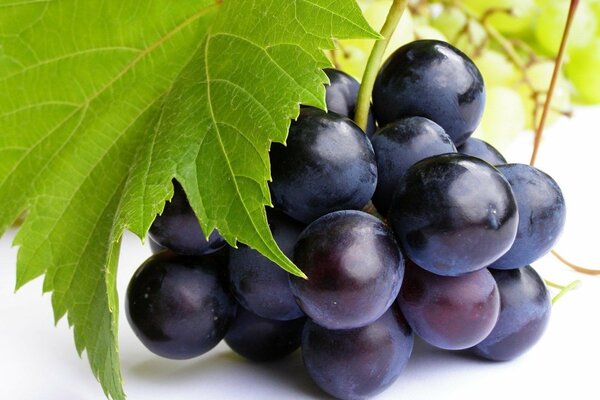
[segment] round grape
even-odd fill
[[[168,250],[167,248],[162,246],[155,241],[150,237],[148,237],[148,240],[151,251],[154,254],[160,253],[160,252]]]
[[[373,202],[377,209],[382,215],[386,215],[390,205],[392,197],[400,179],[412,165],[425,158],[435,155],[456,152],[456,148],[450,138],[441,127],[434,122],[422,117],[409,117],[391,123],[379,131],[372,140],[377,162],[378,174],[378,180]]]
[[[410,328],[397,308],[393,307],[376,321],[364,327],[345,330],[329,330],[309,321],[305,325],[302,337],[302,349],[304,362],[309,375],[319,387],[336,398],[352,400],[368,398],[381,392],[395,381],[405,366],[412,352],[413,344],[413,336]]]
[[[457,149],[459,153],[468,155],[479,158],[487,162],[492,165],[496,165],[506,164],[506,160],[502,154],[496,149],[492,146],[483,140],[470,137],[464,144]]]
[[[295,246],[293,259],[296,264],[307,276],[307,280],[290,275],[291,288],[302,310],[316,323],[330,329],[345,329],[363,326],[373,322],[383,314],[393,302],[399,291],[404,269],[403,258],[391,232],[383,222],[368,214],[358,211],[339,211],[327,215],[315,221],[304,230]]]
[[[238,249],[232,249],[230,253],[228,267],[231,286],[233,293],[242,306],[263,318],[279,320],[292,320],[305,315],[297,304],[289,286],[288,273],[258,252],[244,245],[240,245]],[[305,226],[280,212],[269,208],[267,215],[271,231],[276,242],[285,255],[291,257],[296,240]]]
[[[395,120],[409,116],[420,116],[428,118],[442,126],[458,147],[475,131],[483,113],[485,98],[483,78],[474,63],[462,52],[445,42],[433,40],[419,40],[408,44],[395,51],[380,69],[373,91],[373,108],[379,126],[383,126]]]
[[[564,198],[558,184],[548,175],[534,167],[523,164],[506,164],[498,167],[499,171],[504,175],[510,184],[516,199],[519,216],[519,223],[516,238],[510,249],[501,257],[489,266],[492,268],[501,269],[509,269],[523,267],[535,261],[550,251],[558,239],[563,229],[566,218],[566,207]]]
[[[256,315],[247,310],[242,307],[238,307],[236,316],[229,328],[225,341],[234,352],[252,361],[259,362],[272,361],[285,357],[300,347],[302,330],[305,324],[306,318],[302,318],[286,321],[282,321],[266,319]]]
[[[389,220],[406,255],[419,266],[439,275],[456,276],[486,267],[507,251],[515,239],[519,219],[515,199],[508,181],[492,166],[480,159],[457,153],[431,157],[421,161],[409,169],[400,182],[389,211]]]
[[[360,209],[367,204],[375,190],[377,179],[377,171],[374,153],[370,141],[359,127],[349,119],[331,112],[327,113],[317,109],[307,107],[302,109],[298,120],[292,123],[286,146],[274,143],[271,149],[271,168],[273,180],[270,187],[275,206],[293,218],[304,223],[309,223],[321,216],[333,211],[345,209]]]
[[[128,287],[126,297],[126,312],[128,320],[135,334],[149,350],[160,356],[173,359],[188,359],[205,353],[217,345],[225,335],[235,312],[235,301],[226,289],[227,282],[224,276],[224,269],[215,256],[190,257],[167,252],[162,252],[151,257],[143,263],[133,276]]]
[[[491,274],[486,268],[456,277],[442,276],[431,273],[417,266],[411,262],[407,262],[405,276],[398,300],[401,309],[408,322],[418,336],[434,346],[444,349],[453,350],[465,349],[475,345],[487,337],[496,324],[500,310],[500,298],[497,286]]]
[[[523,354],[539,341],[547,326],[552,308],[550,295],[543,281],[530,265],[523,268],[508,270],[490,270],[497,283],[500,295],[501,310],[497,324],[487,338],[473,348],[474,353],[486,359],[497,361],[505,361],[513,359]]]
[[[226,244],[225,240],[219,234],[215,229],[207,239],[201,228],[197,218],[188,201],[185,192],[181,186],[177,181],[173,181],[174,191],[174,195],[170,202],[166,203],[163,213],[157,216],[150,228],[149,232],[150,238],[160,246],[167,248],[179,254],[190,255],[200,255],[213,253],[223,248]]]

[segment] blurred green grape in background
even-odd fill
[[[539,120],[553,71],[554,59],[558,50],[569,7],[569,0],[443,0],[437,1],[409,0],[409,5],[386,51],[386,57],[403,44],[418,39],[436,39],[450,42],[471,57],[479,67],[484,77],[487,91],[487,103],[482,122],[475,135],[489,141],[501,148],[509,144],[518,133],[527,129],[533,129]],[[561,115],[570,115],[574,104],[600,104],[600,0],[582,0],[574,22],[569,41],[565,67],[557,85],[548,122],[552,123]],[[338,42],[337,50],[329,53],[335,66],[361,79],[374,40],[343,40]],[[381,29],[393,0],[358,0],[366,18],[374,28]]]

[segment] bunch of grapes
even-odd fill
[[[391,39],[390,45],[392,49],[416,39],[434,39],[447,41],[459,48],[473,59],[480,69],[487,85],[487,107],[475,136],[493,142],[500,148],[507,146],[517,134],[527,129],[535,129],[539,120],[554,66],[554,58],[557,54],[569,7],[569,0],[502,0],[498,1],[480,0],[411,0],[398,29]],[[582,0],[575,18],[567,50],[565,73],[560,76],[553,98],[549,122],[555,121],[559,116],[572,114],[572,103],[600,104],[600,34],[600,0]],[[336,65],[356,77],[361,77],[374,40],[340,40],[337,49],[329,54]],[[382,26],[390,7],[392,0],[360,0],[360,4],[368,21],[376,30]],[[509,113],[512,118],[503,118]]]
[[[540,338],[548,322],[551,304],[547,288],[530,264],[550,250],[564,226],[565,204],[560,188],[550,176],[532,166],[507,163],[502,154],[485,142],[472,138],[484,111],[485,93],[482,75],[471,59],[450,44],[435,40],[418,40],[398,48],[380,69],[372,95],[373,103],[367,132],[363,132],[350,118],[355,111],[359,82],[340,70],[326,70],[330,83],[326,89],[328,112],[305,106],[290,127],[287,145],[273,144],[270,157],[273,180],[270,189],[275,207],[267,211],[269,225],[280,248],[309,278],[294,277],[249,247],[230,248],[216,231],[205,237],[180,185],[174,181],[175,195],[149,230],[155,253],[135,273],[128,288],[126,312],[134,332],[153,353],[180,360],[205,354],[223,339],[233,351],[253,361],[267,361],[284,357],[300,347],[308,375],[326,392],[340,399],[360,399],[379,393],[394,382],[410,359],[415,334],[431,345],[446,350],[465,350],[491,360],[510,360],[524,353]]]

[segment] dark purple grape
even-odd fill
[[[405,366],[411,354],[413,346],[413,336],[410,328],[396,306],[392,307],[376,321],[364,327],[346,330],[329,330],[310,321],[306,323],[302,336],[302,350],[304,363],[309,374],[316,384],[329,394],[341,399],[363,399],[380,393],[394,382]]]
[[[225,269],[214,255],[193,257],[179,255],[169,252],[162,252],[151,257],[143,263],[133,276],[128,287],[126,297],[126,314],[133,331],[147,348],[158,355],[173,359],[186,359],[198,356],[208,351],[217,345],[225,335],[235,312],[236,302],[226,289]]]
[[[558,184],[548,175],[532,166],[521,164],[506,164],[498,167],[499,171],[504,175],[511,185],[518,206],[519,222],[516,238],[510,250],[492,264],[489,268],[502,269],[520,268],[535,261],[550,251],[558,239],[564,227],[566,216],[566,207],[564,198]]]
[[[458,148],[458,152],[464,154],[473,156],[481,159],[489,163],[489,164],[498,166],[499,165],[506,164],[507,162],[503,155],[495,148],[486,142],[482,140],[476,138],[470,137]]]
[[[232,291],[242,306],[256,314],[264,318],[280,320],[292,320],[305,315],[297,304],[289,286],[288,273],[256,251],[241,244],[238,249],[231,249],[228,267]],[[291,258],[295,243],[305,226],[280,212],[270,208],[267,212],[268,221],[275,240],[284,254]]]
[[[390,123],[378,132],[372,139],[372,143],[376,157],[378,172],[378,178],[376,190],[373,198],[373,202],[379,212],[383,215],[387,215],[394,192],[401,178],[412,165],[425,158],[440,154],[456,152],[456,148],[450,138],[439,125],[432,121],[422,117],[409,117]]]
[[[542,336],[547,326],[550,317],[551,307],[551,300],[550,295],[543,281],[530,265],[523,268],[508,270],[490,270],[497,283],[500,295],[501,310],[497,324],[487,338],[473,348],[474,352],[484,358],[496,361],[505,361],[513,359],[528,351]]]
[[[432,345],[443,349],[454,350],[469,348],[482,341],[492,330],[497,321],[500,310],[500,298],[497,286],[491,274],[487,269],[483,269],[456,277],[436,275],[421,268],[411,262],[407,262],[404,280],[398,299],[402,312],[415,333]]]
[[[390,207],[389,220],[406,255],[419,266],[439,275],[455,276],[481,269],[492,263],[510,248],[516,235],[518,223],[518,215],[516,203],[508,181],[493,167],[478,158],[456,153],[431,157],[412,166],[401,180]]]
[[[168,250],[167,248],[162,246],[155,241],[150,237],[148,237],[148,241],[150,246],[151,252],[154,254],[160,253],[160,252]]]
[[[373,109],[379,126],[384,126],[396,120],[410,116],[420,116],[428,118],[442,126],[457,146],[462,145],[477,127],[483,114],[485,99],[484,83],[481,74],[475,65],[464,53],[447,43],[434,40],[419,40],[407,44],[401,47],[392,54],[380,69],[373,89]]]
[[[266,319],[256,315],[247,310],[242,307],[238,307],[236,316],[229,328],[225,341],[234,352],[252,361],[260,362],[271,361],[282,358],[292,353],[300,346],[302,330],[306,320],[304,317],[292,320],[282,321]]]
[[[397,295],[401,285],[404,268],[403,257],[389,228],[379,219],[360,211],[339,211],[321,217],[306,228],[301,235],[294,249],[293,261],[308,276],[307,280],[290,275],[291,288],[302,310],[319,325],[332,329],[343,329],[354,328],[366,325],[376,320],[390,307]]]
[[[309,223],[321,216],[333,211],[345,209],[360,209],[367,204],[374,192],[377,180],[377,171],[374,153],[370,142],[362,130],[349,119],[331,112],[327,113],[313,108],[303,108],[297,122],[292,122],[286,146],[274,143],[271,149],[271,165],[273,181],[270,186],[275,206],[290,216],[304,223]]]
[[[329,68],[324,70],[330,81],[330,85],[326,85],[326,102],[328,111],[332,111],[338,114],[354,120],[357,98],[360,87],[359,83],[356,79],[342,71]],[[370,139],[376,131],[375,120],[371,109],[369,111],[368,124],[366,133]]]
[[[227,244],[215,229],[207,240],[201,228],[197,218],[190,205],[183,189],[178,182],[173,180],[174,194],[170,202],[166,203],[163,213],[157,217],[150,228],[149,234],[151,239],[155,241],[159,246],[165,247],[179,254],[192,255],[198,255],[209,254],[219,250]]]

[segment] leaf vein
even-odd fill
[[[246,38],[240,37],[239,35],[228,33],[219,33],[214,36],[229,36],[248,43],[262,50],[269,59],[277,68],[281,72],[292,82],[295,84],[297,90],[301,93],[310,97],[315,101],[320,102],[320,101],[317,97],[313,95],[311,91],[307,90],[302,84],[279,64],[272,56],[266,48]],[[301,47],[296,44],[292,46]]]
[[[206,88],[207,86],[207,103],[210,115],[213,122],[216,132],[221,151],[225,159],[230,174],[233,178],[235,175],[233,171],[232,166],[224,146],[218,126],[218,122],[215,116],[211,98],[210,79],[210,75],[208,59],[208,51],[211,35],[209,34],[206,41],[204,58],[206,79],[207,81]],[[260,232],[246,205],[244,201],[241,201],[242,206],[249,218],[249,220],[256,232]],[[241,200],[243,198],[241,194],[240,189],[234,178],[232,181],[238,198]],[[268,244],[260,234],[259,237],[260,241],[268,248]]]

